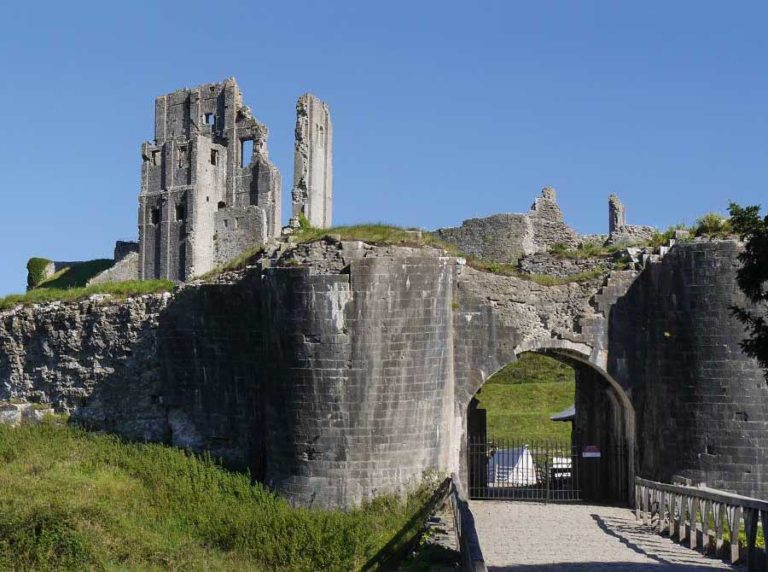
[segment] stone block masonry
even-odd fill
[[[330,228],[332,224],[332,192],[333,176],[332,125],[328,106],[312,94],[304,94],[297,102],[297,117],[295,135],[294,177],[292,195],[292,212],[291,227],[299,226],[299,217],[303,215],[313,228]]]
[[[765,453],[768,448],[768,390],[758,365],[739,351],[744,329],[730,316],[729,305],[743,301],[734,280],[739,246],[736,242],[682,244],[641,272],[624,271],[586,282],[554,286],[473,270],[433,249],[377,247],[354,242],[325,241],[314,246],[299,245],[304,266],[288,253],[214,284],[191,283],[174,294],[115,301],[98,297],[80,302],[48,304],[0,312],[0,401],[16,399],[49,403],[88,426],[115,432],[131,439],[161,441],[211,454],[251,473],[286,497],[304,506],[349,507],[375,495],[401,490],[427,470],[461,472],[469,402],[490,375],[525,351],[544,351],[592,369],[577,381],[578,405],[605,413],[577,421],[580,431],[603,436],[606,448],[637,435],[627,449],[641,476],[669,480],[674,474],[744,494],[767,496]],[[630,424],[617,426],[616,395],[625,399],[636,416],[620,416]],[[608,374],[622,394],[605,391]]]
[[[281,180],[278,170],[269,160],[266,143],[268,134],[267,127],[254,119],[248,107],[243,105],[241,93],[234,77],[221,83],[180,90],[157,98],[155,106],[155,140],[142,145],[142,177],[139,216],[139,263],[141,279],[167,279],[182,281],[201,275],[241,254],[246,249],[265,242],[279,235],[281,226],[280,205]]]
[[[578,245],[578,234],[564,222],[562,212],[557,204],[555,190],[547,186],[536,200],[527,214],[498,214],[487,217],[466,220],[460,227],[438,229],[435,233],[440,239],[457,246],[460,251],[487,261],[513,263],[523,256],[549,251],[552,245],[561,244],[572,247]]]

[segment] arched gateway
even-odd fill
[[[560,348],[541,348],[530,352],[551,358],[566,365],[572,370],[575,380],[573,404],[565,418],[572,426],[568,440],[548,438],[541,435],[531,437],[529,428],[524,438],[518,435],[514,426],[508,428],[501,437],[492,432],[487,419],[485,408],[479,408],[477,398],[470,399],[467,412],[466,447],[467,467],[466,481],[470,498],[532,500],[550,502],[582,500],[623,504],[631,499],[633,489],[635,438],[635,415],[633,406],[624,389],[606,372],[589,361],[589,356]],[[529,352],[516,352],[518,358]],[[475,397],[482,393],[482,386]]]

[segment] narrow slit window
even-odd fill
[[[215,114],[213,113],[205,113],[204,116],[204,120],[205,124],[211,126],[215,126]]]
[[[254,143],[252,140],[245,140],[241,142],[241,167],[245,167],[249,165],[251,161],[253,155]]]
[[[218,150],[214,149],[211,150],[210,160],[211,164],[215,166],[218,165]]]
[[[178,149],[178,167],[183,169],[186,165],[187,161],[187,146],[180,146]]]
[[[156,225],[160,223],[161,219],[161,212],[159,208],[152,208],[151,211],[151,220],[152,224]]]

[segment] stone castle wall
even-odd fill
[[[527,214],[498,214],[483,218],[475,218],[464,221],[460,227],[439,229],[434,232],[438,238],[456,246],[463,254],[474,256],[483,260],[506,263],[516,263],[521,256],[550,251],[551,245],[558,244],[574,247],[578,242],[578,234],[564,223],[562,212],[556,202],[555,190],[546,187],[536,200]]]
[[[80,422],[142,440],[155,440],[211,452],[236,467],[249,467],[255,476],[303,506],[349,506],[375,494],[398,490],[427,470],[460,471],[468,403],[490,375],[524,351],[546,351],[584,366],[582,403],[610,403],[614,426],[607,434],[581,420],[580,428],[611,445],[619,436],[635,436],[638,475],[664,479],[680,475],[742,493],[765,495],[761,452],[768,448],[767,389],[760,370],[737,349],[744,332],[729,314],[728,305],[742,300],[734,281],[736,243],[700,243],[676,246],[663,260],[639,274],[627,270],[588,282],[552,286],[473,270],[429,250],[366,247],[358,243],[340,243],[334,259],[316,258],[309,266],[256,269],[230,283],[185,286],[171,298],[154,296],[117,303],[96,299],[78,303],[56,304],[0,312],[0,399],[19,398],[48,402],[73,411]],[[607,385],[607,374],[620,389]]]
[[[613,308],[610,319],[608,370],[627,388],[637,413],[639,475],[668,482],[676,474],[710,486],[768,499],[768,386],[756,361],[746,357],[738,345],[745,335],[743,327],[732,315],[730,308],[733,304],[743,305],[745,300],[736,283],[738,243],[726,242],[681,244],[672,249],[661,262],[648,267]]]

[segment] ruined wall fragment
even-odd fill
[[[328,106],[312,94],[304,94],[297,102],[297,117],[295,135],[294,177],[292,195],[292,213],[291,226],[298,226],[299,218],[302,214],[313,228],[328,228],[332,226],[332,183],[333,179],[332,126]]]
[[[578,234],[564,222],[563,214],[557,203],[554,189],[548,186],[534,202],[529,212],[525,214],[507,213],[466,220],[460,227],[438,229],[435,233],[441,239],[457,246],[462,253],[475,256],[486,261],[508,263],[515,263],[522,256],[548,251],[554,243],[575,246],[578,242]]]

